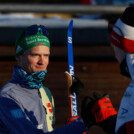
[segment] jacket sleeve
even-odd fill
[[[12,134],[10,133],[17,134],[35,134],[39,131],[38,130],[32,122],[26,118],[25,114],[23,112],[15,101],[11,99],[3,97],[0,97],[0,134]]]
[[[78,118],[78,119],[72,122],[68,125],[64,125],[64,126],[58,129],[55,129],[54,131],[46,133],[49,134],[81,134],[87,131],[88,130],[85,126],[81,118]]]
[[[3,97],[0,97],[0,134],[11,134],[9,133],[18,134],[75,134],[73,133],[81,134],[87,130],[87,129],[84,124],[80,117],[75,121],[58,129],[53,130],[55,131],[49,132],[44,132],[41,130],[37,129],[35,125],[29,120],[28,120],[23,112],[15,101],[11,99]]]

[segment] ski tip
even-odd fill
[[[73,20],[71,20],[69,25],[73,25]]]
[[[73,20],[71,20],[69,24],[68,30],[68,34],[72,33],[70,34],[72,34],[73,22]]]

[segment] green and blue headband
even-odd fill
[[[21,31],[21,32],[18,36],[15,43],[15,55],[18,56],[27,50],[33,47],[40,46],[48,46],[50,49],[50,42],[48,38],[48,33],[45,27],[41,25],[33,25],[29,27]]]

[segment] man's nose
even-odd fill
[[[45,58],[42,56],[40,56],[38,63],[40,64],[44,64],[45,62]]]

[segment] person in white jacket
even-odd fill
[[[122,99],[117,117],[116,128],[115,133],[118,134],[130,134],[134,133],[134,8],[133,6],[131,7],[127,7],[123,13],[122,14],[120,18],[119,17],[115,23],[116,24],[109,24],[112,26],[112,30],[110,36],[110,41],[115,53],[115,56],[120,65],[121,73],[122,74],[130,78],[131,80],[131,82],[126,90]]]

